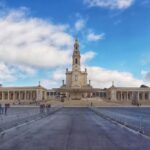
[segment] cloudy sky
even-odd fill
[[[92,86],[102,88],[111,86],[113,80],[116,86],[139,86],[142,84],[150,85],[150,0],[0,0],[0,83],[4,86],[24,86],[37,85],[40,80],[42,85],[48,88],[57,87],[61,86],[61,80],[65,79],[65,72],[66,68],[71,69],[71,60],[73,49],[74,38],[77,34],[80,44],[80,49],[82,57],[82,69],[87,68],[88,72],[88,77],[92,82]]]

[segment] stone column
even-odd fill
[[[137,93],[137,101],[139,101],[139,90]]]
[[[27,100],[30,100],[30,91],[27,91]]]
[[[134,91],[132,91],[132,101],[136,99],[137,98],[136,95],[137,93]]]
[[[19,92],[20,96],[20,100],[22,100],[22,91]]]
[[[121,101],[121,91],[119,91],[118,94],[118,100]]]
[[[38,89],[36,89],[36,101],[38,101],[39,100]]]
[[[28,100],[28,91],[26,91],[26,100]]]
[[[30,91],[28,91],[28,98],[29,102],[30,100],[31,94],[30,96]]]
[[[146,93],[145,91],[143,95],[144,99],[145,100],[146,100],[146,96],[145,98]]]
[[[142,92],[142,100],[145,100],[145,92]]]
[[[122,100],[122,90],[121,92],[121,102]]]
[[[9,99],[12,100],[12,91],[9,91]]]
[[[24,100],[26,100],[26,89],[24,92]]]
[[[29,91],[29,100],[32,100],[32,91]]]
[[[31,91],[32,95],[31,99],[34,100],[34,91]]]
[[[24,100],[24,91],[22,91],[22,100]]]
[[[117,100],[119,100],[118,96],[118,92],[117,90],[116,95]]]
[[[112,101],[116,100],[116,92],[117,91],[113,90],[111,92],[111,100],[114,100]]]
[[[129,101],[129,92],[127,90],[127,101]]]
[[[32,102],[32,91],[30,91],[30,99]]]
[[[148,100],[150,100],[150,90],[148,93]]]
[[[2,100],[2,92],[0,92],[1,96],[0,100]]]
[[[130,100],[132,100],[132,92],[130,90],[129,99]]]
[[[30,99],[32,102],[33,96],[32,94],[33,94],[31,90],[30,92]]]
[[[125,90],[124,95],[124,101],[128,100],[127,99],[127,94]]]
[[[22,100],[24,100],[24,91],[22,91]]]
[[[35,91],[33,91],[33,100],[35,100]]]
[[[124,90],[123,95],[123,99],[125,102],[126,98],[126,92]]]
[[[47,97],[47,93],[48,92],[44,91],[44,98],[46,101]]]
[[[32,91],[32,99],[35,100],[35,91]]]
[[[26,96],[27,100],[29,100],[29,91],[27,91],[27,96],[26,94],[27,98]]]
[[[2,100],[4,100],[4,91],[2,91]]]
[[[37,99],[37,93],[35,89],[35,102]]]
[[[15,100],[15,91],[13,91],[13,98],[12,98],[14,102]]]
[[[124,97],[124,101],[126,101],[126,92],[123,93]]]
[[[19,96],[19,100],[21,100],[21,91],[18,91]]]
[[[7,100],[9,100],[9,91],[7,91]]]
[[[17,100],[17,91],[15,91],[15,100]]]

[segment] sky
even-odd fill
[[[65,76],[66,67],[71,71],[71,67],[74,39],[77,35],[80,45],[82,69],[87,68],[88,74],[88,80],[91,80],[93,87],[106,88],[110,87],[114,81],[115,86],[138,87],[143,84],[150,86],[150,0],[20,0],[0,0],[0,83],[4,86],[31,86],[38,85],[39,81],[45,88],[53,88],[60,87]]]

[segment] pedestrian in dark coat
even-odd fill
[[[9,104],[5,104],[4,110],[5,114],[6,115],[7,115],[7,111],[9,106]]]
[[[5,113],[4,112],[4,107],[2,103],[1,105],[1,114]]]

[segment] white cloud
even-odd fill
[[[0,62],[0,83],[7,81],[12,81],[16,80],[15,76],[13,74],[13,70],[4,63],[2,62]]]
[[[87,40],[90,41],[94,41],[103,40],[105,36],[105,34],[104,33],[100,34],[96,34],[92,32],[90,32],[87,36]]]
[[[64,79],[65,79],[65,70],[66,72],[65,68],[59,68],[55,69],[55,70],[52,74],[52,79],[58,81],[59,80],[60,81]]]
[[[70,62],[71,51],[73,43],[73,38],[67,32],[67,27],[69,26],[63,25],[57,25],[53,23],[42,20],[42,19],[30,17],[26,15],[26,11],[25,9],[21,9],[19,10],[13,10],[1,17],[0,22],[0,60],[4,62],[22,65],[25,66],[38,67],[36,68],[45,67],[50,67],[61,66],[65,65],[69,62]]]
[[[65,72],[66,70],[63,66],[62,68],[60,67],[58,68],[57,68],[49,73],[49,78],[45,79],[42,79],[41,81],[41,85],[47,88],[57,88],[61,86],[62,84],[62,80],[65,80]]]
[[[26,66],[17,65],[13,65],[2,62],[0,62],[0,83],[9,82],[13,82],[17,80],[17,79],[21,79],[25,78],[32,77],[36,74],[36,70],[30,67]]]
[[[47,79],[43,79],[41,80],[41,84],[44,88],[45,87],[49,89],[53,88],[57,88],[60,87],[60,83],[58,81]]]
[[[75,28],[78,32],[79,31],[83,28],[85,27],[85,20],[81,19],[80,19],[76,21],[75,24]]]
[[[81,64],[83,64],[92,59],[92,57],[93,59],[96,54],[94,51],[87,51],[87,52],[81,55]]]
[[[14,75],[15,73],[17,77],[20,78],[33,77],[37,72],[37,70],[33,68],[28,66],[18,65],[14,65],[10,67],[14,69]]]
[[[88,67],[87,65],[86,69],[87,67],[89,77],[88,78],[92,81],[92,85],[95,87],[107,88],[111,86],[112,85],[112,81],[116,82],[115,83],[115,86],[121,86],[125,87],[124,86],[128,87],[132,86],[130,87],[139,87],[143,82],[144,81],[135,78],[131,73],[127,72],[123,72],[115,70],[111,70],[95,66],[96,67],[92,66],[94,67]]]
[[[98,7],[103,7],[113,9],[125,9],[129,7],[133,4],[134,0],[84,0],[84,1],[88,6],[93,7],[97,6]]]

